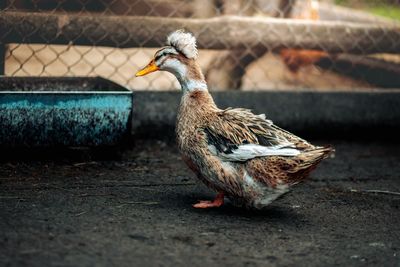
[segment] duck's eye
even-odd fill
[[[155,58],[155,61],[157,61],[164,55],[161,54],[159,56],[158,54]]]

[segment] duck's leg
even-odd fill
[[[193,207],[196,208],[214,208],[222,206],[224,202],[224,194],[225,193],[221,192],[217,194],[216,198],[212,201],[199,201],[199,203],[194,204]]]

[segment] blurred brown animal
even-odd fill
[[[317,50],[292,49],[291,49],[281,49],[280,52],[280,56],[287,67],[292,73],[296,74],[302,66],[307,66],[312,65],[324,58],[329,57],[329,54],[323,51]],[[300,19],[304,19],[319,20],[318,1],[314,0],[307,0],[307,8],[306,12],[299,16],[294,18]]]
[[[297,73],[301,67],[312,65],[324,58],[330,57],[329,56],[329,54],[323,51],[315,50],[290,49],[283,49],[280,51],[280,55],[283,61],[289,70],[293,73]]]

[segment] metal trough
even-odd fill
[[[130,119],[132,108],[132,93],[127,89],[107,80],[97,77],[92,78],[40,77],[0,77],[0,146],[12,147],[21,146],[37,147],[44,146],[110,146],[118,144],[130,133]]]

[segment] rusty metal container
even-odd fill
[[[57,77],[0,77],[0,146],[13,147],[72,146],[110,146],[118,144],[129,135],[132,109],[132,92],[125,88],[103,78]]]

